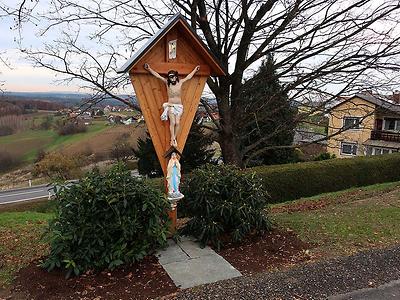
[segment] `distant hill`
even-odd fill
[[[72,106],[80,104],[84,101],[90,97],[90,94],[79,93],[63,92],[5,92],[0,95],[0,100],[5,98],[15,100],[21,99],[22,100],[36,100],[56,102],[60,103],[66,106]],[[116,100],[110,98],[103,101],[101,103],[102,106],[109,105],[123,105],[122,103]],[[126,95],[118,95],[125,98],[132,98],[132,96]],[[132,101],[137,101],[133,95],[134,100]]]
[[[25,114],[35,112],[38,110],[56,111],[66,107],[62,103],[53,101],[41,100],[32,100],[28,98],[18,98],[18,100],[13,99],[16,97],[7,96],[3,96],[5,97],[0,97],[0,117],[5,116]]]

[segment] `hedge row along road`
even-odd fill
[[[322,161],[270,166],[263,166],[254,168],[249,170],[262,177],[264,186],[271,197],[271,203],[279,203],[301,198],[313,196],[324,193],[344,190],[353,187],[358,187],[370,185],[378,183],[400,181],[400,153],[378,156],[360,157],[345,159],[333,159]]]

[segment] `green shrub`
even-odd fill
[[[51,152],[45,154],[34,166],[32,173],[36,177],[41,176],[45,176],[51,179],[56,180],[63,180],[80,178],[82,175],[81,168],[80,168],[82,164],[81,157],[75,157],[69,156],[59,152]]]
[[[369,157],[360,157],[348,159],[332,159],[328,160],[275,166],[263,166],[250,169],[251,172],[255,172],[263,179],[264,187],[270,195],[272,203],[278,203],[328,192],[332,192],[346,189],[351,187],[364,186],[378,183],[396,181],[400,181],[400,154],[390,154],[386,155]]]
[[[5,150],[0,149],[0,172],[7,171],[8,171],[19,166],[20,165],[22,161],[21,157],[17,156],[15,153],[9,152]]]
[[[256,233],[270,228],[270,221],[268,220],[266,208],[269,198],[260,180],[255,174],[245,173],[234,167],[226,165],[217,166],[211,165],[207,165],[194,171],[185,181],[182,187],[185,197],[182,201],[182,206],[186,213],[191,218],[180,233],[194,235],[203,246],[209,244],[214,246],[220,248],[225,240],[237,242],[241,241],[245,236],[251,233]]]
[[[60,136],[71,135],[79,133],[82,133],[87,131],[87,126],[83,123],[68,121],[69,122],[59,124],[58,127],[57,131]]]
[[[102,176],[97,169],[91,172],[84,178],[77,183],[64,185],[60,187],[55,196],[57,203],[57,211],[54,220],[50,222],[47,235],[50,243],[50,254],[42,266],[49,270],[58,267],[68,270],[67,277],[73,273],[77,275],[87,270],[94,269],[112,269],[122,264],[138,261],[155,249],[165,245],[169,226],[168,215],[169,204],[162,192],[150,187],[143,179],[131,177],[130,172],[122,165],[117,165]]]
[[[331,159],[336,158],[336,155],[335,154],[331,154],[327,152],[323,152],[325,153],[321,153],[315,157],[314,158],[313,160],[315,161],[319,161]]]

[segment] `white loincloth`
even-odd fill
[[[168,120],[168,114],[169,112],[175,115],[180,117],[183,113],[183,105],[181,104],[163,103],[163,108],[164,110],[162,114],[161,115],[161,120],[166,121]]]

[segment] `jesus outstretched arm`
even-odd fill
[[[163,77],[158,73],[151,68],[149,64],[145,63],[144,66],[145,70],[147,70],[151,74],[157,78],[161,80],[165,83],[167,83],[167,79]]]
[[[191,79],[192,79],[192,78],[196,72],[198,72],[200,70],[200,66],[199,65],[195,67],[186,77],[181,80],[182,82],[183,83]]]

